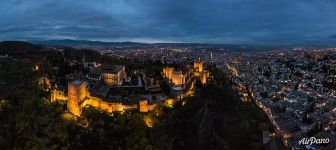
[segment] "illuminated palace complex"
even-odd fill
[[[137,109],[140,112],[148,112],[156,108],[156,102],[163,102],[171,106],[173,102],[188,94],[192,90],[196,78],[199,78],[202,83],[205,83],[209,75],[208,71],[204,70],[202,61],[199,60],[194,62],[194,67],[188,67],[180,69],[175,69],[172,67],[165,67],[162,72],[164,79],[168,82],[170,89],[170,95],[150,94],[144,89],[151,89],[153,83],[148,82],[153,80],[148,77],[145,77],[144,73],[133,78],[132,80],[127,78],[125,71],[125,66],[120,65],[108,66],[100,66],[93,71],[95,73],[100,75],[94,79],[93,79],[92,75],[87,75],[85,79],[76,79],[68,81],[67,92],[54,88],[51,92],[51,103],[59,100],[67,102],[67,107],[68,111],[77,116],[81,116],[84,107],[89,106],[99,108],[109,113],[116,112],[123,112],[127,110]],[[124,99],[121,95],[126,95],[127,98],[136,100],[132,103]],[[99,82],[95,80],[99,78]],[[156,97],[154,101],[152,97]]]
[[[203,69],[203,64],[204,64],[202,60],[201,62],[200,58],[198,61],[194,61],[194,76],[200,78],[201,83],[204,84],[207,82],[207,78],[209,77],[209,72],[207,70]]]
[[[188,93],[193,86],[195,80],[193,79],[198,78],[199,78],[202,84],[205,84],[209,76],[209,72],[208,71],[203,69],[203,65],[204,63],[199,59],[200,60],[194,61],[193,68],[192,68],[188,66],[185,68],[180,69],[176,69],[173,67],[167,67],[163,68],[163,75],[168,82],[169,82],[170,90],[171,94],[175,96],[176,97],[182,98],[185,94],[189,94]]]

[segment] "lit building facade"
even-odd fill
[[[155,109],[156,105],[157,104],[149,104],[148,100],[147,99],[143,99],[139,101],[139,111],[142,112],[148,112],[154,109]]]
[[[173,74],[172,79],[172,83],[176,86],[181,86],[183,83],[184,85],[185,77],[183,77],[182,71],[174,71]]]
[[[115,86],[122,85],[124,79],[126,75],[125,70],[125,66],[121,65],[115,65],[113,66],[106,66],[102,68],[102,72],[101,77],[102,81],[107,85],[111,86]]]
[[[51,95],[50,100],[51,102],[62,101],[67,101],[67,107],[68,111],[76,116],[81,116],[83,108],[87,106],[90,106],[98,108],[110,113],[115,112],[122,112],[127,108],[133,109],[137,107],[136,106],[130,105],[125,105],[121,103],[117,102],[108,102],[94,96],[91,96],[90,93],[86,87],[87,87],[87,83],[83,81],[81,81],[75,80],[75,81],[68,83],[68,95],[66,96],[63,91],[55,89],[51,91]],[[152,110],[150,106],[149,110]]]
[[[202,84],[206,84],[207,82],[207,80],[209,77],[210,76],[208,71],[203,68],[203,61],[202,61],[199,59],[200,60],[194,61],[194,76],[198,78],[200,79],[198,80],[200,80]]]
[[[124,111],[125,107],[122,103],[116,103],[103,101],[102,99],[95,97],[89,96],[81,105],[82,109],[83,108],[86,106],[90,106],[94,107],[99,108],[109,113],[116,112],[120,112]]]
[[[170,80],[172,80],[174,69],[173,67],[166,67],[164,68],[163,69],[163,73],[165,76],[166,77]]]
[[[198,72],[202,72],[203,70],[203,63],[200,59],[196,61],[194,61],[194,70]]]
[[[50,91],[50,98],[51,102],[50,100],[51,103],[55,102],[59,100],[63,101],[67,101],[68,99],[69,98],[65,95],[64,91],[55,89],[54,89]]]
[[[82,107],[80,107],[81,103],[84,101],[88,94],[88,92],[86,86],[87,86],[86,82],[81,81],[77,80],[74,81],[69,83],[68,86],[68,98],[67,107],[70,112],[77,116],[80,116],[82,112]]]
[[[210,76],[208,71],[204,70],[206,71],[203,71],[200,75],[200,80],[202,84],[206,84],[207,82],[207,80],[209,77]]]
[[[172,67],[167,67],[163,68],[163,75],[175,86],[182,86],[184,83],[185,85],[186,79],[188,76],[189,71],[184,71],[175,69]]]

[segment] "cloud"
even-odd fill
[[[284,43],[292,43],[306,41],[320,41],[330,37],[330,33],[336,33],[336,2],[329,0],[298,0],[294,1],[272,0],[267,1],[261,0],[210,0],[206,1],[202,0],[144,0],[103,0],[98,2],[93,0],[70,1],[68,0],[47,0],[43,1],[37,0],[9,0],[0,2],[0,39],[48,39],[65,38],[112,41],[119,40],[150,41],[200,42],[223,43],[275,43],[279,42]]]

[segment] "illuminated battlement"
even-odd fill
[[[163,72],[164,76],[168,78],[170,80],[172,80],[174,69],[173,67],[165,67],[164,69],[163,67]]]
[[[200,59],[196,61],[194,61],[194,76],[200,79],[200,80],[202,84],[206,84],[207,82],[208,77],[209,79],[209,72],[206,70],[204,70],[203,65],[203,61],[201,61]]]
[[[68,110],[72,113],[77,116],[81,116],[82,110],[85,106],[91,106],[99,108],[106,111],[110,113],[116,111],[120,111],[118,112],[124,111],[124,107],[122,103],[112,103],[104,101],[101,99],[97,97],[90,96],[88,91],[86,88],[86,83],[81,81],[75,81],[68,84]]]
[[[127,109],[135,109],[139,108],[140,113],[141,112],[147,112],[152,110],[156,108],[156,104],[150,104],[149,105],[148,100],[143,100],[139,101],[139,106],[135,105],[125,105],[121,103],[117,102],[108,102],[101,99],[97,97],[92,96],[91,97],[89,92],[86,87],[86,82],[75,80],[77,81],[70,82],[68,85],[68,95],[66,96],[64,92],[65,91],[57,90],[52,90],[50,94],[51,94],[50,101],[53,102],[60,100],[68,101],[67,102],[67,108],[69,112],[77,116],[81,116],[83,108],[87,106],[90,106],[101,109],[109,113],[116,112],[123,112]]]
[[[68,100],[67,107],[70,112],[77,116],[80,116],[82,112],[82,107],[80,107],[80,104],[85,100],[88,95],[88,92],[86,86],[87,85],[86,82],[76,80],[68,84]]]
[[[208,83],[207,82],[208,77],[209,79],[209,72],[206,70],[204,70],[203,65],[204,62],[199,59],[199,60],[194,61],[193,66],[194,64],[193,69],[189,69],[188,71],[184,72],[180,70],[175,69],[172,67],[167,67],[163,68],[163,72],[162,73],[172,84],[172,86],[176,87],[180,87],[184,85],[189,78],[190,77],[190,73],[192,73],[192,75],[200,80],[202,84]]]
[[[148,112],[154,109],[155,109],[156,105],[157,104],[149,104],[147,99],[143,99],[145,100],[140,100],[139,103],[139,108],[140,112]]]
[[[202,84],[206,84],[207,82],[207,80],[209,77],[210,76],[208,71],[203,71],[200,76],[200,80]]]
[[[55,102],[59,100],[63,101],[67,101],[68,99],[69,98],[65,95],[64,91],[59,90],[55,89],[53,90],[51,90],[50,95],[50,101],[51,103]]]
[[[203,61],[201,61],[200,59],[196,61],[194,61],[194,70],[198,72],[202,72],[203,70]]]
[[[163,69],[163,75],[170,81],[171,81],[174,86],[183,86],[181,85],[185,84],[186,79],[188,75],[189,71],[185,72],[184,72],[181,70],[177,70],[172,67],[166,67],[164,68]]]
[[[173,73],[172,80],[173,84],[179,86],[183,84],[184,84],[185,78],[183,76],[182,71],[174,71]]]
[[[90,106],[102,109],[103,110],[110,113],[115,112],[120,112],[124,111],[124,105],[121,103],[112,103],[104,101],[96,97],[88,97],[81,105],[81,107]]]

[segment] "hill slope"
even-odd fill
[[[0,54],[9,54],[14,55],[21,54],[25,54],[33,52],[35,52],[39,51],[43,49],[43,46],[31,44],[32,43],[17,41],[2,41],[4,42],[0,42]]]

